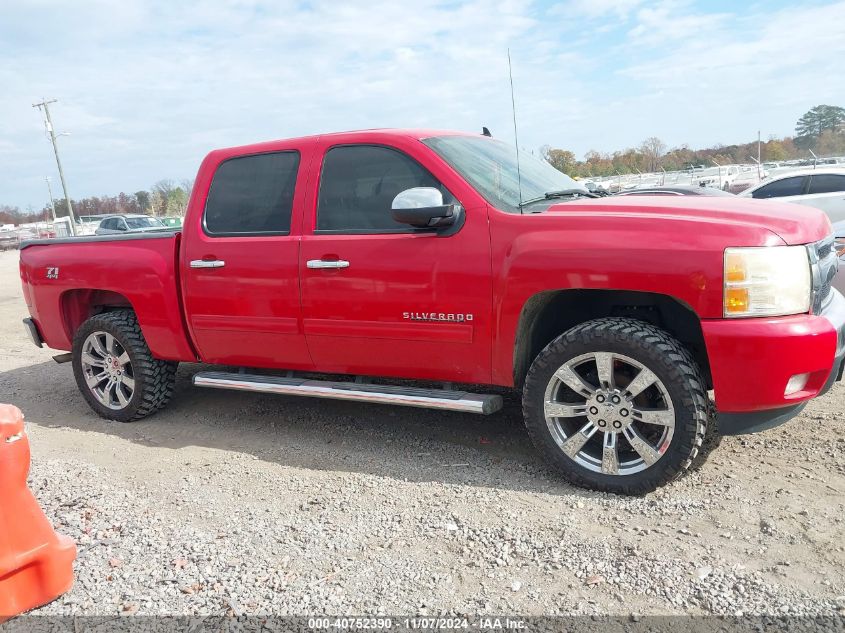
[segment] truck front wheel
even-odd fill
[[[684,347],[664,331],[644,322],[623,318],[602,318],[575,326],[549,344],[535,359],[527,375],[523,395],[523,407],[526,426],[534,443],[552,465],[574,484],[597,490],[626,494],[645,494],[673,480],[689,467],[701,447],[708,420],[708,397],[698,366]]]
[[[173,393],[177,363],[157,359],[153,357],[146,343],[134,312],[127,310],[120,310],[96,315],[85,321],[75,334],[73,344],[73,370],[78,387],[91,408],[103,418],[125,422],[136,420],[148,416],[166,405]]]

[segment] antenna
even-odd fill
[[[521,176],[519,154],[519,146],[518,139],[516,115],[514,94],[510,48],[507,49],[509,72],[510,86],[511,94],[514,132],[516,148],[516,159],[518,182],[519,208],[522,214],[522,203]]]

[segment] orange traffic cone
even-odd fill
[[[0,403],[0,622],[53,600],[70,589],[73,583],[73,562],[76,556],[76,546],[70,538],[56,534],[47,518],[28,489],[26,481],[30,464],[30,446],[24,430],[23,415],[17,407]]]

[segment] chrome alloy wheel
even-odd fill
[[[627,475],[642,471],[654,464],[664,455],[674,435],[675,411],[666,387],[654,373],[638,361],[624,355],[610,352],[596,352],[581,355],[568,361],[554,373],[545,391],[544,414],[549,431],[561,450],[578,464],[594,472],[610,475]]]
[[[81,365],[85,380],[90,391],[99,402],[110,409],[120,410],[126,407],[132,398],[135,388],[134,374],[129,355],[113,335],[106,332],[97,331],[90,334],[84,341],[81,356]]]

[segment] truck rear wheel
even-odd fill
[[[551,342],[535,359],[527,375],[523,395],[523,408],[527,429],[535,445],[552,465],[574,484],[601,491],[626,494],[645,494],[673,480],[686,470],[696,457],[706,432],[709,399],[698,366],[684,347],[661,329],[637,320],[622,318],[602,318],[578,325]]]
[[[177,363],[154,359],[146,343],[134,312],[126,310],[97,314],[85,321],[75,334],[73,344],[73,370],[78,387],[91,408],[103,418],[125,422],[136,420],[152,414],[166,405],[173,393]]]

